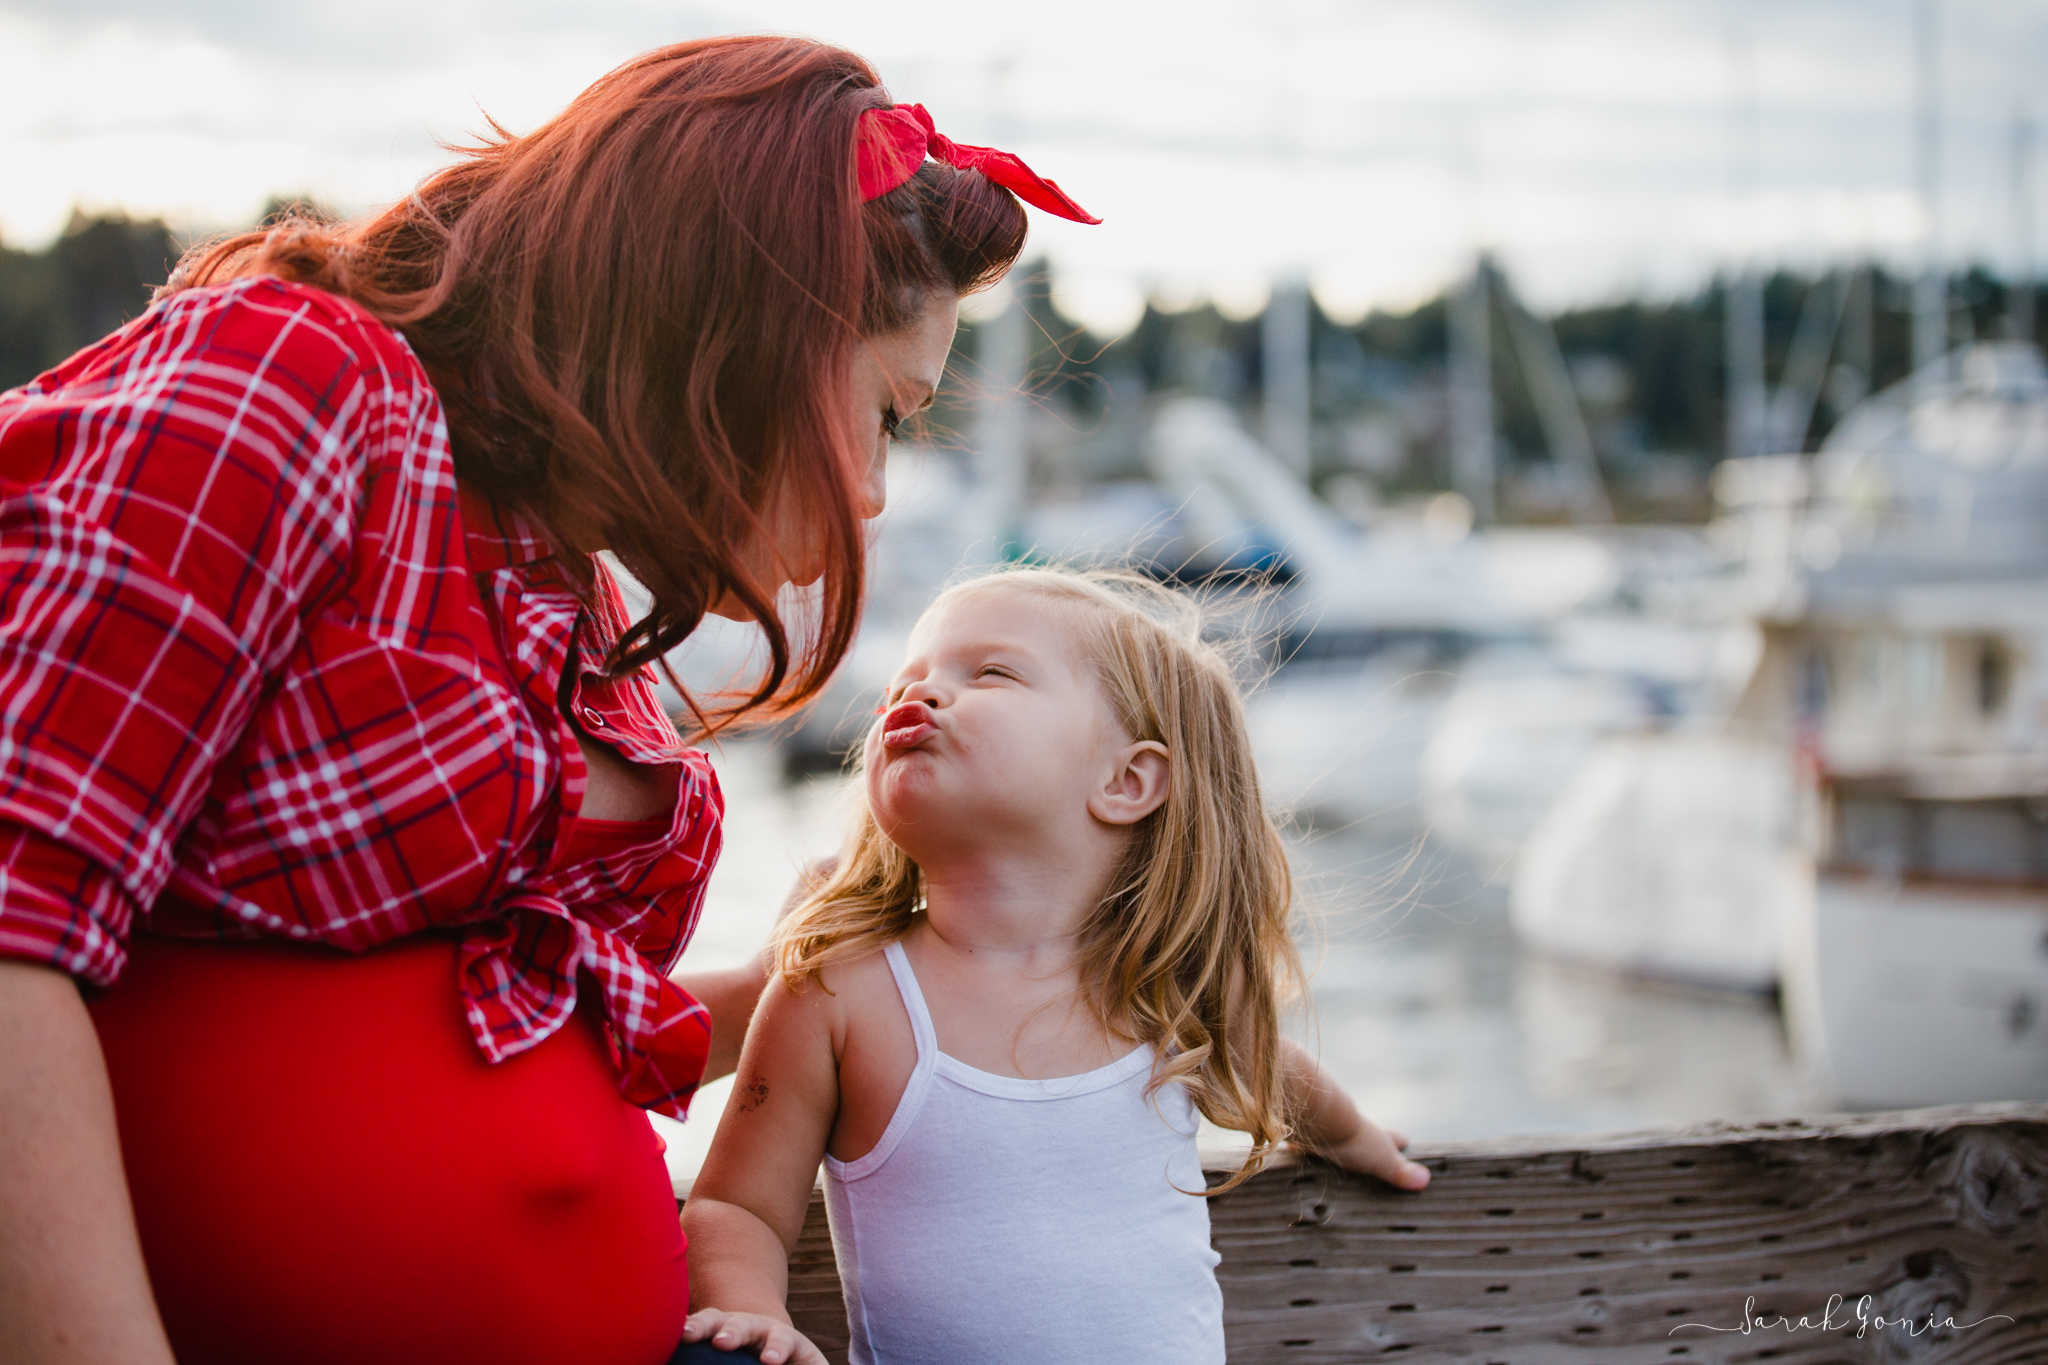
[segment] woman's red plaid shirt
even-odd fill
[[[692,933],[721,840],[722,798],[705,755],[682,744],[644,676],[613,682],[592,671],[626,618],[603,566],[586,609],[534,524],[457,492],[441,403],[404,339],[348,302],[303,286],[257,278],[179,294],[0,403],[0,956],[52,964],[100,987],[119,977],[131,928],[189,937],[289,939],[359,952],[431,930],[458,936],[457,989],[481,1051],[494,1062],[537,1044],[569,1020],[585,972],[603,1002],[629,1099],[680,1118],[708,1054],[709,1016],[666,977]],[[633,762],[675,767],[678,803],[667,837],[606,858],[566,857],[585,768],[563,709]]]

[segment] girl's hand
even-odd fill
[[[712,1307],[690,1314],[686,1321],[683,1340],[689,1344],[710,1339],[711,1344],[721,1350],[736,1351],[758,1347],[757,1355],[764,1365],[827,1365],[825,1358],[816,1346],[787,1323],[775,1318],[752,1313],[728,1313]]]
[[[1428,1168],[1404,1158],[1400,1153],[1410,1144],[1406,1134],[1384,1129],[1361,1115],[1358,1127],[1346,1141],[1326,1148],[1314,1148],[1331,1161],[1348,1170],[1373,1176],[1397,1188],[1410,1191],[1420,1191],[1430,1183],[1431,1174]]]
[[[1314,1152],[1350,1171],[1371,1175],[1401,1190],[1420,1191],[1430,1183],[1430,1170],[1400,1156],[1409,1141],[1406,1135],[1385,1130],[1363,1115],[1326,1070],[1296,1041],[1283,1038],[1281,1046],[1283,1072],[1291,1104],[1299,1116],[1293,1144]]]

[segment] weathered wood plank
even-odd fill
[[[1428,1193],[1405,1196],[1312,1160],[1283,1160],[1211,1206],[1233,1364],[1353,1362],[1393,1355],[1412,1365],[1543,1365],[1547,1362],[1932,1362],[1979,1365],[2048,1361],[2048,1106],[1998,1105],[1583,1138],[1452,1144],[1415,1152],[1436,1174]],[[844,1360],[846,1323],[820,1195],[791,1266],[792,1316],[835,1362]],[[1736,1327],[1748,1320],[1809,1319],[1805,1330],[1710,1331],[1681,1323]],[[1922,1331],[1870,1327],[1857,1339],[1859,1299],[1868,1318],[1915,1319]],[[1928,1314],[1975,1327],[1924,1329]],[[1834,1295],[1833,1330],[1817,1329]]]
[[[815,1343],[833,1365],[846,1365],[850,1334],[842,1288],[831,1239],[822,1188],[814,1191],[799,1242],[790,1260],[788,1305],[793,1323]]]

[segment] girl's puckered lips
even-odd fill
[[[932,724],[932,709],[920,702],[906,702],[890,709],[883,720],[883,745],[887,748],[908,748],[916,745],[937,732],[937,726]]]

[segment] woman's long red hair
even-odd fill
[[[877,433],[856,429],[849,361],[862,338],[905,328],[934,294],[970,292],[1001,277],[1022,249],[1026,223],[1017,201],[979,175],[928,162],[906,186],[863,206],[852,152],[859,114],[890,101],[872,68],[850,52],[797,38],[735,37],[678,44],[640,56],[597,81],[555,119],[523,137],[499,129],[400,203],[361,222],[328,225],[297,219],[195,250],[168,288],[201,286],[256,272],[284,276],[347,296],[404,333],[434,379],[447,411],[458,477],[467,486],[540,517],[575,566],[599,547],[613,551],[653,595],[653,610],[626,633],[606,665],[618,672],[646,666],[682,641],[721,598],[733,597],[765,628],[771,663],[757,690],[721,713],[793,707],[819,691],[850,647],[862,604],[864,552],[858,500]],[[824,565],[818,619],[795,644],[772,587],[748,569],[749,547],[769,542],[771,507],[801,527]]]

